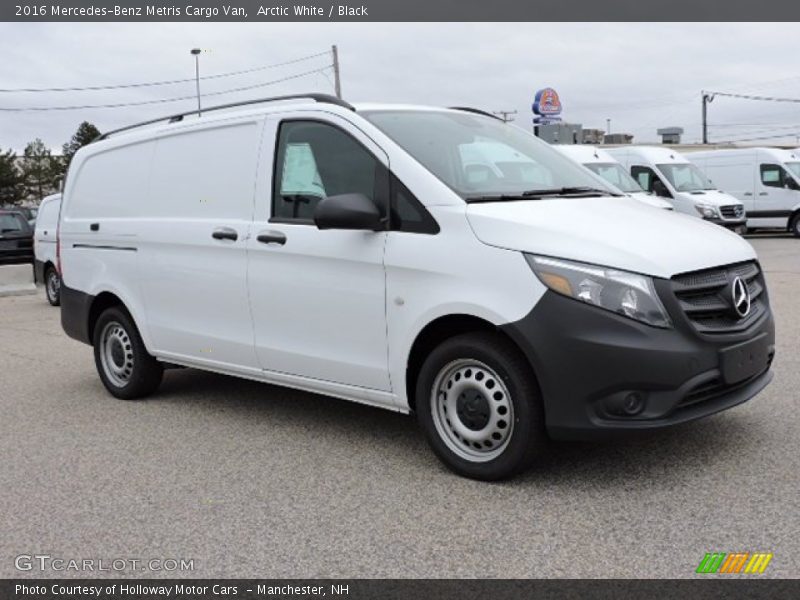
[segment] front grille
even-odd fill
[[[718,334],[743,331],[759,319],[768,309],[763,276],[757,262],[748,262],[735,265],[683,274],[672,278],[672,288],[680,307],[692,325],[698,332],[706,334]],[[736,277],[742,278],[750,294],[751,306],[749,314],[742,318],[738,316],[733,308],[731,285]]]
[[[738,219],[744,217],[744,209],[743,205],[728,205],[720,207],[720,212],[723,218],[728,219]]]

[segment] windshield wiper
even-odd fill
[[[470,203],[479,202],[488,202],[510,200],[530,200],[553,196],[560,197],[592,197],[600,195],[603,196],[621,196],[608,190],[583,186],[575,186],[547,189],[537,189],[524,191],[520,193],[491,195],[468,197],[465,200]]]
[[[571,196],[588,194],[593,195],[599,194],[604,195],[619,196],[619,194],[614,193],[609,190],[584,186],[575,186],[571,187],[566,187],[547,189],[530,190],[522,192],[522,196],[529,197],[552,196]]]

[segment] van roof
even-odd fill
[[[582,164],[589,163],[617,163],[618,161],[604,149],[592,145],[574,144],[559,144],[552,147],[568,157]]]
[[[778,161],[796,161],[800,160],[800,153],[796,150],[789,150],[771,147],[750,147],[746,148],[724,149],[690,152],[689,157],[703,158],[733,156],[743,156],[752,155],[758,152],[764,153],[772,157]]]
[[[104,133],[94,140],[95,142],[117,137],[122,134],[144,131],[151,134],[170,129],[171,125],[182,122],[201,124],[227,119],[233,116],[241,116],[267,114],[286,110],[286,102],[293,102],[292,107],[301,109],[318,108],[325,104],[325,109],[335,113],[384,110],[450,111],[455,110],[472,112],[495,118],[496,116],[482,110],[468,107],[458,107],[446,108],[415,105],[363,103],[355,106],[339,98],[325,94],[311,93],[305,94],[287,95],[213,106],[202,109],[202,118],[196,110],[171,115],[126,126]]]
[[[677,151],[667,147],[651,146],[632,146],[619,146],[609,151],[612,156],[622,155],[626,155],[630,157],[636,157],[653,164],[674,163],[684,164],[689,162],[687,158]]]

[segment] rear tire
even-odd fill
[[[789,231],[796,237],[800,238],[800,213],[796,213],[791,219],[789,227]]]
[[[106,389],[115,397],[126,400],[138,399],[149,395],[157,389],[163,377],[163,366],[148,353],[133,320],[127,312],[120,307],[112,307],[104,311],[98,319],[94,329],[94,354],[97,371]]]
[[[48,266],[44,275],[44,282],[47,300],[53,306],[60,306],[60,277],[56,269],[52,266]]]
[[[418,419],[434,452],[448,468],[461,475],[479,480],[490,481],[508,478],[528,468],[542,451],[546,441],[542,403],[532,370],[516,347],[498,333],[476,332],[453,337],[435,348],[423,363],[416,385],[416,410]]]

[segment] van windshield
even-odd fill
[[[601,181],[587,173],[579,166],[533,135],[515,126],[487,116],[465,112],[410,110],[375,110],[358,112],[376,126],[443,182],[467,201],[508,200],[539,196],[614,195]]]
[[[644,191],[637,181],[631,177],[625,169],[618,163],[585,163],[584,166],[594,172],[602,178],[624,192],[629,193],[640,193]]]
[[[791,173],[796,179],[800,179],[800,162],[785,162],[784,165]]]
[[[682,192],[690,192],[704,190],[711,190],[716,189],[713,185],[702,173],[696,166],[690,163],[668,163],[657,165],[659,169],[669,181],[675,190]]]

